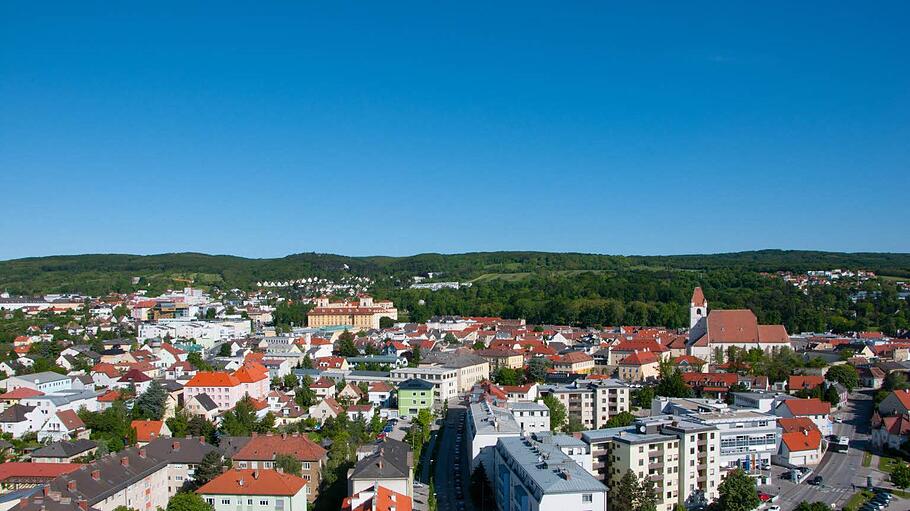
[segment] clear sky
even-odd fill
[[[699,253],[771,248],[910,252],[910,2],[546,2],[140,2],[7,1],[0,4],[0,258],[96,252],[150,253],[195,251],[265,257],[312,251],[354,255],[518,249],[633,254]]]

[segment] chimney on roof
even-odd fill
[[[198,437],[200,443],[205,444],[206,444],[206,440],[204,435],[203,437],[202,435]]]
[[[45,497],[49,495],[50,489],[50,487],[49,486],[45,486],[43,489],[43,494]]]
[[[88,511],[88,503],[86,499],[79,499],[77,502],[79,508],[83,511]]]
[[[180,443],[178,440],[174,440],[172,444],[172,451],[179,451],[180,449]]]
[[[127,456],[123,456],[120,461],[122,466],[125,467],[129,467],[129,459]]]
[[[75,480],[69,480],[67,483],[67,487],[68,491],[76,491],[77,487],[77,484]]]
[[[97,481],[100,480],[100,470],[96,470],[98,469],[91,471],[91,476],[93,480]]]
[[[252,473],[252,477],[255,479],[258,479],[259,475],[259,471],[258,470],[254,470]]]
[[[139,454],[140,458],[146,458],[146,449],[143,447],[139,449]]]

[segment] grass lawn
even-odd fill
[[[879,470],[887,473],[891,473],[893,471],[895,464],[899,463],[899,461],[893,458],[888,457],[884,456],[880,456],[879,464],[878,466]]]
[[[863,467],[869,467],[871,464],[873,456],[872,453],[868,452],[864,452],[862,464]]]
[[[866,490],[861,490],[850,497],[843,509],[846,511],[854,511],[858,509],[861,505],[873,497],[873,493]]]

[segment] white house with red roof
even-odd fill
[[[904,389],[893,391],[884,398],[880,403],[878,409],[881,416],[891,416],[907,414],[910,410],[910,390]]]
[[[50,417],[41,427],[38,432],[38,440],[42,442],[49,441],[57,441],[77,439],[88,439],[90,432],[74,410],[61,410]]]
[[[789,418],[805,417],[811,419],[823,436],[828,436],[832,434],[833,430],[833,425],[830,417],[831,407],[829,403],[815,398],[809,399],[787,399],[778,404],[774,411],[778,417]]]
[[[391,404],[391,396],[394,390],[392,386],[385,382],[374,382],[368,386],[368,401],[375,406],[379,408],[389,407]]]

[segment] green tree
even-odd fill
[[[629,412],[624,411],[610,417],[606,424],[607,428],[621,427],[630,426],[634,421],[635,417]]]
[[[611,511],[635,511],[636,498],[639,490],[638,478],[631,470],[627,470],[618,483],[613,484],[610,490],[610,507]]]
[[[560,401],[551,394],[547,394],[543,399],[543,403],[549,410],[551,431],[560,431],[566,423],[566,408]]]
[[[291,373],[287,373],[283,378],[282,383],[282,388],[286,390],[290,390],[295,388],[299,383],[299,382],[295,374]]]
[[[544,382],[546,378],[547,372],[549,365],[548,361],[542,357],[534,357],[528,362],[527,369],[527,379],[534,382]]]
[[[234,408],[224,414],[221,428],[228,436],[248,436],[253,432],[268,432],[274,425],[274,417],[269,413],[262,419],[258,421],[255,408],[250,397],[246,396],[237,403]]]
[[[219,356],[224,357],[228,357],[232,356],[231,344],[230,342],[226,342],[222,344],[221,343],[219,350]]]
[[[213,479],[222,473],[222,468],[224,465],[224,459],[220,451],[216,449],[207,453],[196,468],[194,472],[194,483],[196,488],[200,487]]]
[[[854,367],[847,364],[832,366],[827,372],[825,376],[826,380],[839,383],[849,390],[851,393],[853,389],[859,386],[859,379],[857,370]]]
[[[831,511],[829,505],[823,502],[816,502],[810,503],[806,501],[802,501],[793,511]]]
[[[494,374],[494,381],[500,385],[512,386],[519,385],[521,381],[521,371],[506,367],[500,367]]]
[[[275,467],[283,469],[285,473],[291,474],[299,477],[301,476],[302,464],[300,460],[293,456],[285,454],[279,454],[275,456]]]
[[[650,410],[652,402],[655,396],[654,387],[646,386],[641,388],[633,390],[632,396],[631,398],[634,405],[642,409]]]
[[[146,391],[137,398],[133,410],[134,417],[141,419],[161,420],[165,411],[167,392],[161,384],[157,380],[153,380],[149,385]]]
[[[904,489],[910,486],[910,465],[898,462],[894,467],[890,478],[892,483],[899,488]]]
[[[178,493],[169,500],[166,511],[211,511],[211,507],[206,503],[202,497],[195,493],[189,492],[182,493]]]
[[[677,369],[664,376],[662,376],[655,389],[656,395],[666,397],[691,397],[692,391],[690,387],[683,380],[681,372]]]
[[[450,332],[447,332],[443,339],[446,343],[450,345],[459,344],[459,342],[455,335]]]
[[[175,412],[173,417],[168,418],[165,422],[168,428],[171,432],[172,437],[177,438],[185,437],[188,430],[189,416],[182,407]]]
[[[840,400],[840,397],[836,389],[833,385],[827,385],[824,392],[824,401],[828,402],[832,406],[837,406]]]
[[[339,338],[339,339],[335,346],[335,350],[339,356],[346,357],[355,357],[361,355],[354,342],[354,337],[346,330]]]
[[[755,480],[740,469],[735,469],[726,476],[718,487],[718,498],[715,505],[718,510],[729,511],[750,511],[757,507],[761,502],[759,498]]]
[[[564,432],[569,434],[579,432],[585,429],[584,425],[581,420],[577,417],[571,416],[568,421],[564,428]]]
[[[211,371],[214,369],[211,365],[204,361],[200,353],[198,352],[192,352],[187,355],[187,361],[194,367],[198,370],[203,371]]]
[[[380,317],[379,325],[381,329],[385,329],[392,328],[394,325],[394,321],[392,318],[385,316],[381,316],[383,317]]]

